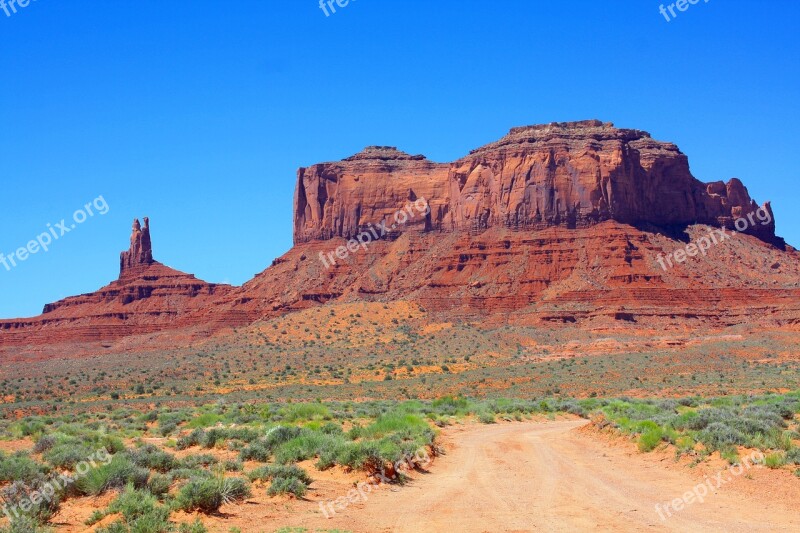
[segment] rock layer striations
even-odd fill
[[[438,163],[388,147],[374,146],[341,161],[299,169],[294,204],[294,248],[241,287],[210,284],[154,261],[149,221],[134,222],[129,249],[120,256],[120,278],[96,292],[48,304],[40,317],[0,321],[0,352],[14,356],[24,351],[19,346],[57,345],[54,353],[67,353],[64,343],[93,343],[117,339],[124,346],[175,345],[176,339],[190,339],[309,307],[338,302],[406,300],[416,302],[432,313],[489,324],[513,323],[549,327],[686,329],[702,330],[757,323],[759,327],[800,327],[800,259],[797,252],[775,235],[775,221],[769,203],[759,206],[738,179],[703,184],[692,176],[686,156],[675,145],[654,140],[647,133],[591,121],[513,128],[508,135],[452,163]],[[399,210],[420,199],[425,199],[431,210],[331,265],[320,261],[364,231],[392,219]],[[736,220],[758,212],[762,215],[745,232],[686,261],[664,268],[662,259],[716,228],[734,229]]]
[[[143,225],[134,220],[129,250],[120,254],[120,278],[93,293],[70,297],[44,306],[43,315],[33,318],[0,321],[0,346],[32,343],[51,344],[63,342],[77,342],[111,340],[133,335],[150,334],[181,328],[204,327],[189,317],[193,311],[209,307],[213,301],[231,290],[231,286],[208,283],[164,265],[153,259],[149,220],[145,217]]]
[[[657,141],[644,131],[616,128],[599,120],[513,128],[503,139],[478,149],[456,162],[444,164],[434,163],[421,156],[412,156],[390,147],[371,147],[341,162],[320,164],[299,170],[295,198],[294,241],[298,243],[335,237],[352,238],[369,225],[388,218],[406,202],[421,197],[428,201],[433,209],[425,226],[410,226],[401,230],[456,231],[480,232],[495,226],[523,230],[553,227],[584,228],[609,220],[634,225],[685,227],[697,223],[733,229],[735,220],[759,209],[739,179],[704,184],[692,176],[687,158],[674,144]],[[782,247],[773,223],[747,229],[762,240]],[[772,215],[771,207],[767,203],[762,207]]]

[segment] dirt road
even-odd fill
[[[453,444],[448,455],[437,460],[433,474],[420,476],[409,486],[374,494],[368,502],[327,522],[326,526],[359,531],[377,531],[405,533],[443,532],[452,533],[470,532],[587,531],[724,531],[728,532],[779,531],[800,531],[800,513],[787,502],[761,494],[746,496],[732,483],[711,491],[703,503],[695,502],[661,520],[654,506],[678,498],[702,481],[702,477],[683,466],[664,464],[647,457],[634,455],[596,439],[579,430],[585,421],[532,422],[467,427],[451,435]]]

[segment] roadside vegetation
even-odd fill
[[[758,450],[766,453],[765,466],[775,468],[800,466],[800,428],[797,423],[800,412],[800,393],[765,395],[729,396],[709,400],[693,397],[680,399],[646,400],[620,399],[601,402],[595,423],[601,427],[610,426],[637,439],[641,452],[649,452],[661,446],[673,445],[677,456],[689,455],[699,462],[715,452],[732,464],[738,464],[742,450]]]
[[[215,514],[225,505],[244,501],[259,490],[271,497],[303,498],[313,483],[313,473],[297,465],[310,460],[317,472],[337,467],[374,476],[422,450],[431,457],[440,452],[435,440],[439,428],[468,418],[521,420],[535,413],[582,412],[578,403],[558,401],[469,400],[447,397],[432,401],[233,404],[221,402],[196,408],[162,407],[142,412],[130,408],[54,416],[33,416],[14,421],[0,420],[0,439],[32,441],[30,450],[0,454],[0,503],[11,510],[12,521],[0,528],[0,533],[43,531],[69,499],[117,494],[106,509],[95,512],[87,521],[101,533],[181,531],[204,531],[202,523],[181,526],[169,520],[173,512]],[[51,488],[52,495],[29,505],[31,493],[47,494]]]
[[[678,455],[691,455],[699,461],[716,452],[734,464],[743,448],[763,450],[769,468],[796,468],[800,463],[800,434],[798,428],[800,393],[702,399],[698,397],[658,400],[586,398],[582,399],[471,399],[447,396],[435,400],[287,403],[228,403],[223,401],[199,407],[156,406],[142,412],[129,408],[0,421],[0,440],[31,442],[28,450],[0,454],[0,505],[14,510],[11,521],[0,517],[0,533],[45,532],[65,503],[72,499],[113,495],[107,507],[97,511],[86,521],[101,533],[146,532],[204,532],[202,516],[218,514],[223,506],[245,501],[258,493],[274,498],[304,498],[314,485],[314,473],[334,468],[374,475],[421,450],[433,457],[441,452],[436,436],[441,427],[466,422],[489,424],[568,414],[592,419],[596,425],[634,438],[643,453],[672,445]],[[48,486],[56,487],[51,497],[29,504],[31,492],[46,493]],[[174,513],[181,511],[197,519],[194,523],[176,523]],[[64,473],[75,480],[64,484]],[[85,468],[89,457],[95,458],[90,468]]]

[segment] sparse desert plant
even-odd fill
[[[163,474],[157,473],[151,476],[147,484],[147,490],[152,494],[158,498],[162,498],[169,493],[172,481],[169,477]]]
[[[180,450],[184,450],[194,446],[199,446],[204,437],[205,433],[202,429],[196,429],[190,433],[186,435],[181,436],[177,441],[176,445],[176,449]]]
[[[495,424],[496,422],[495,415],[487,411],[483,411],[478,414],[478,419],[481,423],[486,424]]]
[[[51,435],[42,435],[36,443],[33,449],[33,453],[41,454],[51,449],[55,445],[57,441],[55,437]]]
[[[638,447],[640,451],[645,452],[653,451],[662,441],[664,436],[664,430],[653,423],[654,427],[648,427],[640,436],[638,442]]]
[[[139,490],[130,485],[109,505],[105,515],[120,514],[122,518],[106,527],[97,529],[98,533],[116,533],[120,532],[139,533],[168,533],[174,530],[174,525],[169,522],[170,509],[164,505],[159,505],[155,497],[148,492]]]
[[[785,455],[787,464],[800,465],[800,447],[792,447],[787,451]]]
[[[256,469],[250,472],[248,476],[251,481],[271,481],[280,478],[292,478],[297,479],[307,485],[311,484],[312,480],[306,471],[295,465],[267,465]]]
[[[268,462],[272,454],[272,448],[265,440],[258,440],[260,441],[252,442],[243,448],[240,453],[240,459],[244,461],[253,460],[251,461]]]
[[[771,453],[766,455],[764,462],[765,466],[771,469],[777,469],[783,467],[786,463],[786,458],[784,454],[780,453]]]
[[[732,445],[742,445],[746,444],[748,440],[742,432],[735,428],[723,422],[712,422],[701,431],[698,436],[699,440],[708,446],[711,450],[722,449]]]
[[[188,469],[194,469],[198,467],[206,467],[217,464],[220,461],[214,455],[208,454],[197,454],[193,455],[186,455],[180,463],[180,467]]]
[[[222,468],[227,472],[241,472],[243,469],[243,465],[241,461],[231,460],[227,460],[222,463]]]
[[[151,469],[161,473],[166,473],[179,466],[179,462],[174,455],[168,453],[161,450],[157,447],[151,444],[147,444],[137,449],[129,451],[128,454],[135,465]]]
[[[179,533],[207,533],[207,529],[200,519],[196,519],[193,523],[189,524],[185,523],[181,524],[179,528]]]
[[[39,463],[31,458],[23,452],[18,452],[12,455],[6,455],[0,451],[0,483],[17,481],[26,482],[30,482],[39,478],[50,471],[49,467]]]
[[[97,496],[111,489],[119,489],[129,485],[136,489],[140,489],[146,486],[150,475],[150,470],[135,465],[126,454],[116,454],[109,463],[89,470],[84,476],[78,477],[74,485],[76,491],[82,495]]]
[[[267,493],[271,496],[281,494],[291,494],[299,498],[303,497],[308,487],[312,481],[306,471],[294,465],[287,466],[281,465],[271,465],[257,468],[248,475],[252,482],[256,480],[265,481],[272,481]]]
[[[303,498],[307,490],[307,486],[299,480],[294,478],[277,478],[272,483],[268,490],[268,495],[273,496],[285,494],[290,494],[298,498]]]
[[[252,494],[249,485],[243,478],[228,478],[221,476],[210,478],[197,478],[191,479],[180,489],[175,502],[176,508],[189,512],[198,511],[207,514],[217,512],[222,505],[244,500]]]
[[[8,526],[0,527],[0,533],[51,533],[51,529],[43,526],[35,520],[27,516],[23,516],[13,520]]]
[[[14,516],[9,515],[13,523],[19,520],[32,521],[38,524],[46,524],[59,510],[63,491],[58,490],[48,499],[39,498],[35,500],[30,496],[34,493],[42,494],[47,493],[46,488],[51,479],[41,476],[35,479],[30,479],[26,482],[20,480],[12,482],[11,484],[0,489],[0,501],[5,511],[9,508],[15,508],[16,512]]]
[[[736,465],[740,464],[740,457],[738,452],[735,447],[731,446],[724,449],[720,450],[720,455],[722,459],[727,461],[731,465]]]

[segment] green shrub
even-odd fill
[[[106,514],[105,512],[99,510],[95,510],[92,514],[84,523],[85,525],[90,526],[94,525],[99,522],[105,518]]]
[[[227,478],[218,476],[213,478],[193,478],[179,490],[175,503],[176,508],[189,512],[197,511],[208,514],[217,512],[222,505],[243,500],[251,495],[249,484],[242,478]]]
[[[24,516],[13,521],[7,527],[0,527],[0,533],[49,533],[53,530],[49,528],[43,527],[35,520]]]
[[[227,472],[240,472],[243,470],[243,466],[242,462],[233,460],[225,460],[222,465],[223,469]]]
[[[50,471],[48,467],[30,458],[27,454],[20,452],[8,456],[0,452],[0,483],[18,481],[29,482],[38,478]]]
[[[328,422],[321,426],[320,431],[325,434],[331,435],[342,436],[344,433],[341,425],[337,423],[333,422]]]
[[[179,533],[207,533],[207,529],[202,522],[198,518],[191,524],[181,524],[179,529]]]
[[[221,428],[213,428],[206,431],[203,439],[201,443],[202,446],[208,449],[212,449],[229,438],[227,429]]]
[[[83,476],[77,478],[74,486],[79,494],[89,496],[97,496],[111,489],[123,488],[130,483],[135,489],[140,489],[146,486],[150,473],[148,469],[136,466],[126,454],[117,454],[112,459],[110,463],[105,465],[100,465],[96,468],[91,469]]]
[[[279,445],[274,451],[275,461],[281,464],[289,464],[313,458],[319,455],[325,448],[337,448],[339,444],[344,442],[344,438],[324,434],[319,432],[308,430],[304,430],[301,435],[284,443]]]
[[[272,481],[267,493],[271,496],[281,494],[292,494],[299,498],[303,497],[312,480],[306,471],[294,465],[287,466],[283,465],[268,465],[250,472],[249,476],[250,480]]]
[[[495,415],[487,411],[483,411],[478,414],[478,419],[481,423],[486,424],[495,424],[496,422]]]
[[[787,451],[786,456],[786,460],[787,464],[800,465],[800,448],[796,447],[792,447]]]
[[[166,473],[179,466],[179,462],[174,455],[168,453],[161,450],[152,444],[148,444],[128,453],[133,463],[138,466],[150,469],[162,473]]]
[[[212,477],[212,473],[208,469],[196,468],[192,469],[186,468],[178,468],[169,472],[168,477],[171,481],[190,479],[195,478],[207,478]]]
[[[295,426],[277,426],[268,430],[263,440],[264,443],[271,448],[273,448],[279,445],[287,442],[299,436],[303,433],[303,429]]]
[[[771,453],[766,456],[764,462],[765,466],[771,469],[776,469],[780,468],[786,464],[786,458],[784,454],[778,453]]]
[[[698,436],[699,440],[712,450],[722,449],[732,445],[744,445],[749,441],[741,431],[722,422],[713,422],[706,427]]]
[[[194,446],[198,446],[204,438],[205,432],[201,429],[196,429],[188,434],[180,437],[177,441],[176,446],[177,450],[184,450]]]
[[[374,442],[360,442],[356,443],[349,443],[343,447],[337,457],[337,463],[341,465],[349,467],[355,470],[364,470],[370,473],[375,473],[380,471],[388,461],[382,454],[378,444]]]
[[[43,454],[43,458],[54,468],[61,470],[73,470],[77,464],[85,460],[93,454],[93,451],[84,445],[77,439],[70,437],[55,444],[47,451]]]
[[[409,414],[394,412],[380,416],[374,423],[364,428],[362,435],[366,437],[379,438],[394,433],[403,432],[429,434],[433,434],[432,430],[422,417],[416,414]]]
[[[169,492],[172,482],[172,481],[168,476],[158,473],[151,476],[147,484],[147,490],[156,497],[161,498]]]
[[[222,416],[215,413],[205,413],[200,415],[188,423],[186,427],[193,428],[207,428],[213,426],[217,424],[222,420]]]
[[[215,456],[208,454],[199,454],[195,455],[188,455],[181,461],[180,465],[182,468],[193,469],[200,466],[207,467],[218,463],[220,461]]]
[[[0,504],[13,508],[21,515],[18,519],[15,513],[14,520],[30,519],[39,524],[46,524],[59,511],[62,493],[58,490],[48,499],[38,498],[38,503],[33,503],[32,496],[35,492],[43,495],[50,493],[50,489],[54,489],[57,485],[47,486],[52,481],[43,475],[35,479],[24,481],[15,481],[9,485],[0,489]]]
[[[460,412],[466,412],[468,405],[468,401],[464,398],[447,396],[433,400],[431,406],[437,413],[452,416]],[[447,367],[443,366],[443,370],[446,372]]]
[[[281,478],[296,478],[308,486],[312,481],[307,472],[301,468],[295,465],[268,465],[255,469],[248,474],[250,481],[269,481]]]
[[[307,490],[307,486],[298,479],[290,478],[276,478],[271,484],[267,492],[269,496],[290,494],[298,498],[303,498]]]
[[[99,528],[97,533],[116,533],[120,532],[131,533],[169,533],[175,528],[169,521],[170,511],[168,507],[159,505],[155,497],[148,492],[138,490],[130,485],[108,506],[106,514],[122,514],[122,519],[105,528]]]
[[[324,405],[317,403],[307,403],[303,404],[295,404],[287,405],[279,411],[279,416],[284,420],[291,423],[300,421],[323,420],[330,420],[332,417],[330,410]]]
[[[722,459],[727,461],[731,465],[736,465],[740,464],[740,457],[736,448],[734,447],[731,447],[720,450],[720,455]]]
[[[265,462],[269,461],[272,454],[272,449],[265,441],[262,440],[251,443],[241,450],[240,457],[242,461],[246,461],[250,460],[254,461]]]
[[[662,441],[664,433],[661,427],[652,427],[646,429],[640,436],[638,442],[638,447],[641,452],[649,452],[656,448]]]
[[[51,449],[55,445],[57,441],[54,435],[45,435],[40,437],[38,441],[34,444],[33,453],[41,454]]]

